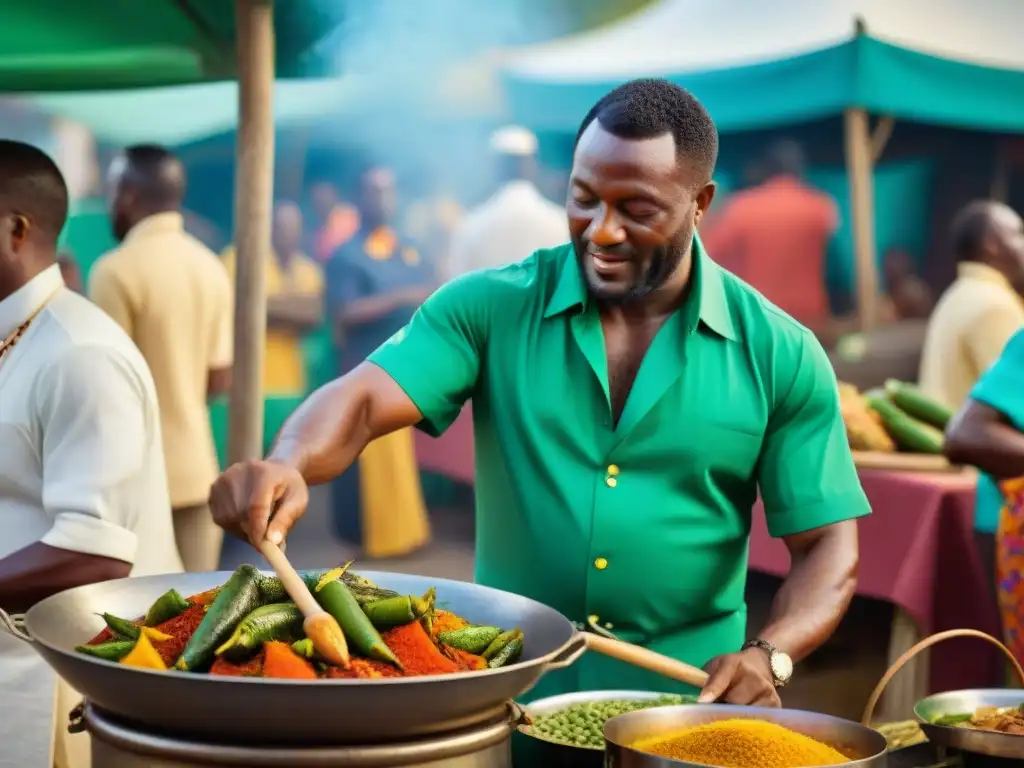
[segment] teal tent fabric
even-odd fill
[[[874,183],[876,251],[880,274],[885,254],[891,249],[903,249],[920,259],[928,239],[928,215],[931,205],[930,190],[934,165],[931,159],[885,163],[876,168]],[[830,290],[838,294],[851,293],[855,284],[855,269],[851,225],[852,217],[846,171],[840,168],[818,168],[808,172],[808,181],[832,196],[840,207],[841,225],[831,245],[828,280]]]
[[[1013,97],[1024,93],[1024,71],[1000,69],[953,61],[909,50],[865,35],[839,45],[777,61],[710,71],[684,73],[656,72],[691,90],[707,107],[722,132],[767,128],[836,115],[851,106],[860,106],[877,113],[929,123],[999,131],[1024,130],[1024,99]],[[505,72],[502,77],[513,119],[540,131],[575,131],[586,112],[603,95],[627,78],[563,82],[545,79],[524,79]]]
[[[73,206],[59,242],[59,248],[70,253],[79,266],[82,274],[83,283],[87,285],[92,266],[102,255],[116,246],[104,201],[96,199],[89,199],[78,202]]]

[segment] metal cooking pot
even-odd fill
[[[529,739],[530,758],[536,758],[536,765],[555,766],[562,768],[603,768],[605,751],[599,747],[586,747],[564,744],[545,739],[535,734],[529,725],[520,724],[517,729],[522,738]],[[533,718],[554,714],[577,704],[618,700],[639,701],[655,701],[665,694],[646,691],[615,690],[582,691],[548,697],[530,702],[526,707],[527,714]]]
[[[1024,691],[1011,689],[973,689],[936,694],[921,700],[915,706],[914,711],[928,740],[933,744],[993,757],[1024,759],[1024,735],[979,730],[931,724],[933,720],[944,715],[955,715],[972,713],[980,707],[1021,707],[1024,702]]]
[[[529,690],[547,670],[567,667],[586,650],[585,639],[567,618],[548,606],[517,595],[469,583],[409,575],[367,571],[361,573],[381,585],[404,594],[420,594],[436,586],[438,603],[475,623],[522,628],[526,642],[522,658],[506,668],[461,674],[361,680],[337,679],[312,681],[223,677],[132,668],[75,652],[74,646],[87,642],[103,628],[102,611],[129,618],[143,615],[155,599],[172,588],[187,596],[221,586],[232,574],[228,572],[177,574],[115,580],[71,589],[39,602],[17,623],[2,615],[7,631],[30,643],[52,668],[88,700],[101,709],[149,731],[236,744],[317,745],[364,744],[453,731],[489,721],[504,712],[507,702]]]
[[[885,768],[887,748],[885,737],[874,730],[853,722],[823,714],[794,710],[711,704],[691,704],[678,706],[653,708],[625,714],[611,719],[605,724],[606,768],[674,768],[678,766],[696,766],[700,764],[654,756],[633,749],[629,746],[642,739],[671,735],[687,728],[727,719],[745,718],[771,722],[831,745],[851,757],[850,761],[840,764],[844,768]]]

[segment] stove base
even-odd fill
[[[91,736],[93,768],[280,768],[284,766],[291,768],[512,768],[510,741],[513,726],[511,717],[471,729],[426,739],[384,745],[323,747],[307,749],[263,747],[243,747],[202,743],[163,735],[142,733],[87,704],[85,708],[84,721]]]

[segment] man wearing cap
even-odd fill
[[[491,198],[468,214],[453,234],[447,273],[452,277],[477,269],[502,266],[519,261],[539,249],[557,246],[569,241],[564,209],[545,199],[536,186],[537,166],[537,139],[529,130],[516,126],[508,126],[497,131],[491,136],[490,149],[495,157],[502,186]]]

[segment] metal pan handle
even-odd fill
[[[30,643],[32,642],[32,637],[27,631],[24,624],[24,616],[20,614],[12,615],[0,608],[0,630],[4,631],[17,639]]]
[[[586,638],[584,632],[577,632],[568,642],[545,666],[545,671],[555,670],[567,668],[578,660],[587,649]]]

